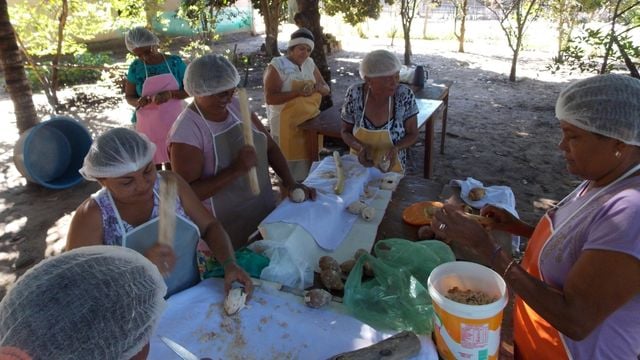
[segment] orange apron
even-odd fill
[[[558,331],[526,304],[520,297],[516,296],[514,308],[514,341],[520,359],[551,359],[558,360],[570,358]],[[553,233],[553,227],[550,217],[545,214],[536,227],[528,243],[521,266],[531,275],[539,280],[543,280],[539,266],[539,260],[542,249]]]
[[[394,147],[389,128],[391,124],[391,113],[392,109],[391,98],[389,98],[389,118],[386,125],[383,129],[373,130],[354,125],[353,134],[356,139],[373,151],[372,157],[374,165],[385,172],[390,171],[403,174],[404,170],[397,153],[394,159],[388,161],[392,161],[394,165],[389,169],[382,169],[381,165],[387,153]],[[369,92],[366,93],[362,116],[359,123],[364,123],[364,115],[368,98]],[[357,154],[356,150],[351,149],[351,154]]]
[[[571,359],[572,357],[564,342],[562,335],[551,325],[524,302],[520,297],[516,296],[514,308],[514,340],[518,357],[522,359]],[[640,163],[606,186],[600,189],[562,222],[554,228],[553,224],[548,214],[543,217],[537,225],[529,241],[521,266],[532,276],[544,282],[540,267],[540,257],[545,246],[555,233],[566,224],[588,204],[613,185],[627,178],[640,169]],[[585,181],[559,203],[558,207],[568,199],[572,199],[587,187],[588,181]]]
[[[279,124],[276,136],[283,154],[287,160],[291,173],[295,180],[300,181],[305,179],[311,164],[308,153],[308,147],[304,132],[298,128],[298,125],[318,115],[320,102],[322,97],[317,91],[310,96],[305,96],[297,97],[287,102],[282,109],[279,118]],[[292,90],[300,90],[308,86],[314,86],[314,82],[309,80],[305,81],[297,80],[292,80]]]

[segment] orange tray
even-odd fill
[[[427,225],[431,223],[431,219],[433,215],[435,209],[442,208],[444,204],[442,202],[432,201],[423,201],[411,205],[404,209],[402,215],[403,221],[411,225],[418,226]]]

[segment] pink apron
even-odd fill
[[[177,99],[171,99],[160,105],[154,103],[150,103],[136,111],[136,116],[137,120],[136,127],[137,131],[146,135],[156,146],[156,150],[153,160],[155,164],[160,164],[170,162],[167,150],[167,137],[170,129],[177,118],[184,108],[184,101]],[[142,92],[141,96],[152,96],[164,91],[175,90],[179,90],[179,86],[168,65],[169,73],[147,77],[143,84]]]

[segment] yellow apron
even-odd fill
[[[297,180],[303,180],[307,175],[312,159],[309,159],[308,148],[304,132],[297,127],[302,123],[320,114],[319,107],[322,96],[317,91],[310,96],[305,96],[297,97],[287,102],[284,106],[280,114],[280,125],[278,137],[279,141],[279,145],[287,161],[293,177]],[[298,80],[292,80],[292,91],[300,90],[307,86],[314,86],[315,82],[308,80],[304,81]]]
[[[389,97],[389,118],[384,128],[377,130],[366,129],[355,124],[353,130],[354,137],[362,144],[363,144],[373,151],[372,155],[374,166],[381,168],[380,164],[383,162],[385,156],[394,146],[389,129],[391,122],[392,101]],[[388,171],[404,174],[404,170],[397,153],[396,153],[393,165]],[[362,116],[359,123],[364,124],[364,115],[368,98],[369,92],[367,91],[363,108]],[[358,154],[355,150],[351,148],[351,154]]]

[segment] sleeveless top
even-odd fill
[[[113,245],[122,246],[122,234],[117,220],[115,205],[112,201],[106,188],[101,189],[90,197],[97,203],[101,213],[103,232],[103,245]],[[146,221],[159,217],[159,196],[160,176],[157,176],[154,186],[153,206],[150,218]],[[178,196],[176,207],[176,213],[189,219]],[[135,227],[122,220],[126,232],[132,231]]]

